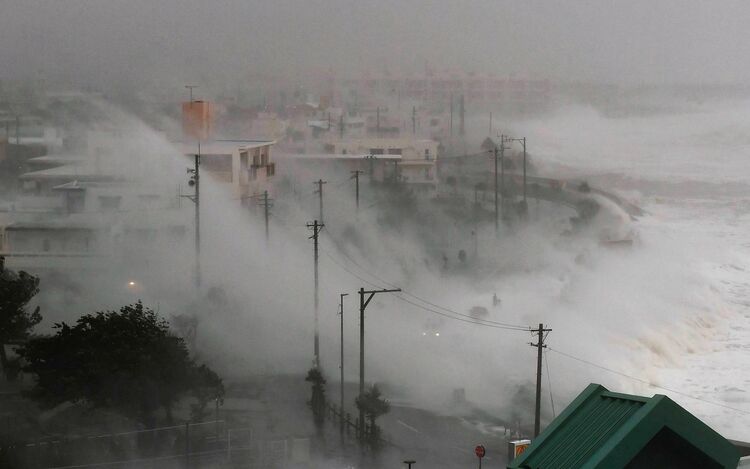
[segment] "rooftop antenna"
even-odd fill
[[[194,102],[193,97],[193,89],[198,87],[198,85],[185,85],[185,88],[189,89],[190,102],[190,106],[192,109],[192,103]]]

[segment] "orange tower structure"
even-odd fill
[[[212,103],[208,101],[192,101],[182,103],[182,127],[184,136],[202,140],[207,140],[211,138],[213,133],[214,119],[214,107]]]

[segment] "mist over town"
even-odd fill
[[[0,467],[21,468],[499,468],[750,468],[750,282],[750,74],[746,28],[750,8],[744,2],[654,2],[352,1],[7,0],[0,5],[0,442]]]

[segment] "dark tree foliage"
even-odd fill
[[[193,393],[197,400],[197,402],[191,406],[191,418],[195,421],[200,421],[206,416],[206,408],[209,403],[213,401],[218,401],[217,404],[223,404],[223,400],[224,390],[221,378],[212,370],[205,365],[200,365],[193,370]]]
[[[25,395],[45,406],[50,407],[68,401],[85,403],[95,407],[109,408],[149,426],[154,424],[154,411],[163,407],[171,420],[171,407],[179,398],[191,391],[204,406],[209,399],[223,397],[223,386],[219,377],[205,366],[197,366],[191,358],[183,339],[172,334],[166,321],[159,319],[155,313],[138,302],[121,308],[119,312],[99,312],[82,316],[73,326],[63,323],[54,325],[57,330],[55,335],[31,339],[19,352],[27,363],[23,370],[37,374],[37,383]]]
[[[309,403],[313,411],[314,420],[318,424],[322,424],[324,420],[325,416],[326,399],[325,394],[325,387],[326,381],[321,371],[316,367],[314,367],[309,370],[305,380],[311,383],[311,399]]]
[[[29,302],[39,291],[39,278],[22,271],[17,273],[4,268],[4,259],[0,257],[0,363],[6,378],[11,378],[16,374],[6,356],[4,345],[10,341],[22,340],[27,338],[32,328],[42,320],[38,307],[31,313],[27,311],[26,307]]]
[[[390,405],[388,401],[382,397],[381,392],[377,385],[373,385],[370,389],[365,391],[362,395],[357,397],[355,401],[357,408],[363,411],[366,419],[370,421],[370,427],[372,431],[370,433],[371,438],[377,439],[378,435],[377,428],[375,424],[375,420],[382,415],[387,414],[390,410]]]

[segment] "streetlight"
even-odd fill
[[[405,460],[404,463],[408,465],[408,469],[411,469],[412,464],[414,464],[417,462],[414,460]]]

